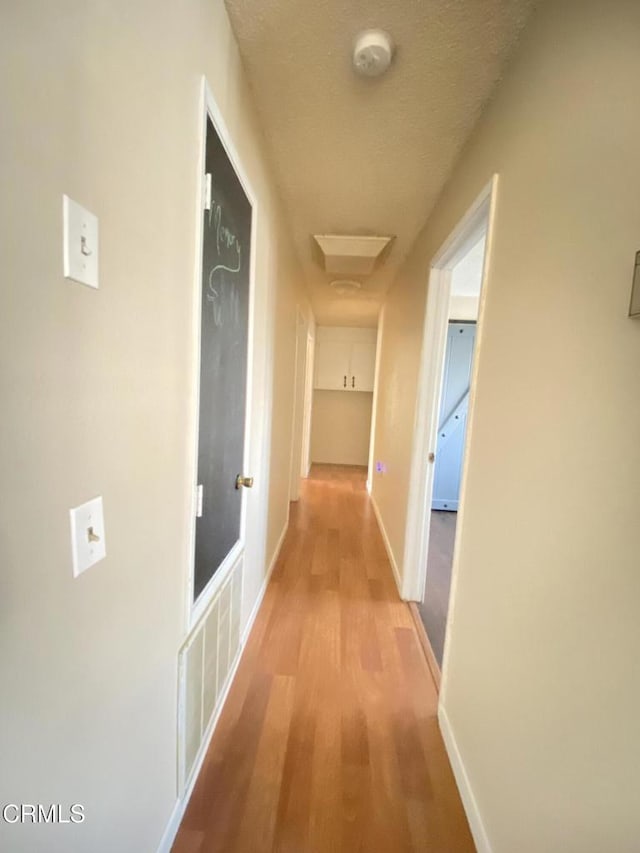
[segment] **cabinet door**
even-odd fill
[[[349,368],[349,360],[352,343],[339,341],[319,341],[317,345],[316,356],[315,387],[320,389],[333,390],[346,390],[350,381]]]
[[[362,391],[373,391],[374,385],[376,344],[373,342],[354,342],[351,346],[351,360],[350,364],[351,372],[348,383],[351,390]]]

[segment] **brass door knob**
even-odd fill
[[[241,487],[250,488],[253,486],[254,481],[254,477],[248,477],[238,474],[235,483],[235,487],[238,491]]]
[[[430,452],[428,455],[428,461],[432,463],[435,461],[435,454],[434,452]]]

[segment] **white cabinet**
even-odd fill
[[[315,389],[332,390],[361,391],[373,392],[374,382],[376,346],[376,330],[344,327],[318,327],[317,334],[315,381]]]
[[[360,341],[352,343],[350,363],[352,387],[356,390],[363,391],[373,391],[374,385],[376,346],[375,342]]]
[[[327,341],[318,340],[316,355],[316,368],[315,387],[328,390],[346,390],[350,381],[350,370],[351,344],[347,342],[326,340]]]

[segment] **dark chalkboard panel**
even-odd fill
[[[242,491],[235,488],[236,475],[243,473],[246,392],[252,208],[215,127],[207,117],[205,171],[211,178],[210,209],[204,211],[199,424],[198,483],[203,489],[202,516],[196,519],[194,600],[198,597],[240,536]]]

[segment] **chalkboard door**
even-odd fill
[[[205,165],[206,201],[204,207],[203,233],[198,455],[197,479],[199,492],[196,524],[193,599],[197,599],[240,540],[244,489],[236,489],[236,477],[244,472],[247,375],[252,207],[211,119],[207,117]]]

